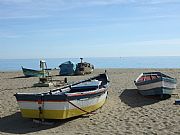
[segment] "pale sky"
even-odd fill
[[[7,58],[45,58],[76,57],[112,57],[135,56],[180,56],[180,0],[0,0],[0,59]]]

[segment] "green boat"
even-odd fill
[[[46,69],[45,71],[41,70],[35,70],[22,67],[23,74],[27,77],[43,77],[44,75],[47,76],[49,75],[49,73]]]
[[[44,60],[40,60],[40,66],[41,70],[38,70],[30,69],[22,67],[22,70],[25,76],[28,77],[44,77],[49,76],[49,71],[47,71],[51,69],[47,69],[47,65],[45,61]]]

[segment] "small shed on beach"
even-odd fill
[[[76,64],[72,63],[74,62],[68,61],[66,62],[65,62],[60,65],[59,66],[60,70],[59,75],[74,75],[74,73],[76,69]]]

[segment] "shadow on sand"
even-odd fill
[[[143,96],[137,92],[137,89],[125,89],[121,94],[119,97],[120,97],[121,101],[128,105],[132,107],[140,107],[153,104],[158,102],[162,100],[159,96]]]
[[[13,77],[9,79],[13,79],[24,78],[31,78],[31,76],[16,76],[18,77]]]
[[[28,119],[22,118],[20,112],[16,112],[18,113],[15,113],[11,115],[1,118],[0,119],[0,132],[9,133],[18,134],[22,134],[31,133],[52,128],[62,125],[67,122],[70,121],[71,121],[78,118],[78,117],[71,118],[64,120],[51,120],[48,122],[53,122],[53,124],[49,125],[45,125],[34,123],[32,119]]]

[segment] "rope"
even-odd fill
[[[77,106],[68,100],[66,101],[78,109],[88,114],[97,114],[94,112],[89,112]]]

